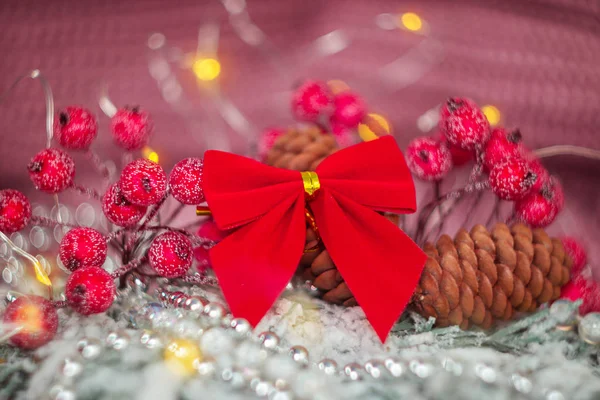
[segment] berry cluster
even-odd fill
[[[520,130],[508,131],[503,128],[492,129],[484,114],[472,100],[461,98],[451,98],[441,107],[439,126],[440,133],[436,138],[420,137],[410,142],[406,151],[407,164],[415,176],[423,180],[430,181],[441,181],[454,166],[460,166],[473,159],[476,163],[472,176],[476,179],[481,171],[488,173],[487,183],[494,193],[500,199],[515,202],[514,207],[516,217],[534,227],[544,227],[551,223],[564,205],[563,191],[557,180],[549,175],[535,155],[522,144],[522,136]]]
[[[362,97],[345,85],[340,85],[338,81],[326,82],[311,80],[307,80],[295,90],[292,97],[291,108],[294,118],[299,122],[312,124],[318,127],[322,133],[330,133],[334,135],[340,145],[345,146],[352,144],[356,141],[353,133],[361,123],[367,123],[367,107]],[[286,133],[286,129],[276,128],[271,128],[264,131],[259,142],[259,157],[263,159],[278,137]]]
[[[202,183],[203,162],[200,158],[188,158],[176,164],[168,178],[161,165],[146,159],[136,159],[124,167],[117,182],[113,183],[100,198],[106,219],[121,229],[106,236],[94,229],[81,227],[70,229],[60,241],[59,258],[65,269],[71,272],[65,286],[66,305],[83,316],[103,312],[111,306],[116,294],[115,279],[141,264],[146,258],[157,275],[170,278],[182,277],[189,271],[194,257],[194,248],[185,231],[168,230],[154,237],[151,244],[138,259],[132,260],[134,249],[122,248],[130,262],[111,274],[102,268],[107,257],[108,245],[118,234],[130,234],[131,248],[140,232],[144,232],[159,208],[170,194],[182,204],[197,205],[204,202]],[[58,320],[55,303],[38,296],[21,296],[9,305],[3,316],[3,323],[22,327],[20,331],[9,339],[11,343],[25,349],[37,348],[51,340],[57,331]],[[28,166],[29,174],[36,188],[46,193],[55,194],[74,186],[75,165],[72,158],[64,151],[56,148],[47,148],[35,155]],[[70,150],[88,151],[98,132],[98,124],[91,112],[82,107],[70,106],[57,113],[54,126],[54,137],[63,148]],[[125,107],[112,116],[111,127],[114,141],[126,151],[137,150],[147,144],[153,126],[147,114],[138,107]],[[26,196],[17,190],[5,189],[0,191],[0,231],[8,235],[26,227],[33,217],[30,203]],[[208,262],[206,257],[201,267],[206,269]],[[200,245],[196,250],[207,251]],[[147,213],[146,221],[139,223]],[[48,220],[56,225],[61,222]]]

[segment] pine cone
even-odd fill
[[[517,224],[510,228],[504,224],[497,224],[490,233],[481,225],[477,225],[469,232],[461,228],[453,241],[448,235],[441,236],[435,245],[428,243],[423,247],[429,257],[412,301],[413,308],[425,317],[435,316],[437,326],[459,325],[464,329],[476,325],[486,329],[492,326],[494,319],[510,320],[515,311],[533,312],[542,304],[560,297],[560,288],[569,281],[572,261],[566,254],[561,241],[549,237],[543,229],[532,230],[523,224]]]
[[[266,164],[277,167],[301,171],[308,171],[315,170],[318,165],[324,158],[333,153],[339,148],[333,135],[329,134],[323,134],[318,127],[308,125],[292,129],[277,138],[273,146],[268,152],[266,158]]]

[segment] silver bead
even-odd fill
[[[129,345],[130,337],[128,333],[124,330],[116,330],[118,331],[113,331],[108,334],[106,338],[106,344],[110,347],[116,350],[121,350],[125,349]]]
[[[142,306],[133,317],[133,327],[140,329],[147,329],[152,328],[153,322],[160,312],[161,313],[164,309],[161,304],[155,302],[151,302]]]
[[[221,378],[226,382],[230,383],[234,389],[240,389],[245,386],[246,382],[242,373],[238,369],[234,368],[224,368],[221,372]]]
[[[269,331],[265,332],[264,332],[259,335],[259,340],[264,348],[269,349],[276,349],[279,343],[279,339],[278,335],[273,332]]]
[[[270,393],[276,390],[275,389],[269,382],[261,380],[258,380],[254,386],[253,389],[257,395],[257,396],[261,397],[265,397]]]
[[[103,347],[102,343],[100,340],[93,338],[85,338],[78,341],[77,345],[77,349],[84,359],[91,360],[95,359],[101,354]]]
[[[220,325],[221,320],[226,313],[224,308],[221,304],[217,303],[208,303],[204,308],[203,312],[208,318],[210,325]]]
[[[594,312],[588,314],[582,318],[579,324],[579,335],[581,339],[590,344],[595,345],[600,344],[600,313]]]
[[[269,394],[268,399],[271,400],[293,400],[293,398],[292,394],[288,391],[276,390]]]
[[[209,357],[205,357],[203,360],[197,363],[196,367],[200,376],[208,377],[212,376],[215,372],[216,368],[215,367],[215,360]]]
[[[565,400],[565,399],[564,395],[560,392],[556,390],[551,390],[547,392],[545,398],[547,400]]]
[[[396,377],[400,377],[406,372],[406,368],[403,363],[393,358],[388,358],[384,360],[384,364],[385,366],[392,376]]]
[[[384,363],[378,360],[371,360],[365,363],[365,371],[370,374],[373,378],[377,379],[383,377],[385,373],[387,373]]]
[[[322,359],[317,365],[319,369],[328,375],[335,375],[337,372],[338,366],[336,362],[334,360],[330,359]]]
[[[459,363],[456,362],[452,359],[447,357],[442,360],[442,367],[447,371],[455,375],[455,376],[459,376],[462,375],[463,370],[463,366]]]
[[[153,331],[143,331],[140,337],[140,343],[148,349],[152,349],[163,348],[164,344],[161,338]]]
[[[200,296],[195,296],[195,295],[187,298],[184,303],[184,308],[191,311],[196,312],[201,312],[205,309],[204,308],[208,303],[208,301],[204,298]]]
[[[242,318],[235,318],[230,321],[230,325],[233,329],[235,332],[237,336],[242,337],[246,336],[251,330],[251,326],[247,320]]]
[[[434,369],[432,365],[423,363],[417,360],[412,360],[409,364],[409,368],[414,374],[420,378],[426,378],[430,376],[434,371]]]
[[[18,295],[11,291],[7,291],[6,296],[6,301],[9,303],[11,303],[15,301],[18,297]]]
[[[55,400],[76,400],[76,396],[72,389],[62,385],[54,385],[49,391],[50,399]]]
[[[349,379],[354,381],[362,379],[362,367],[360,364],[356,363],[348,363],[344,368],[344,373]]]
[[[571,301],[562,299],[558,299],[550,306],[549,313],[551,317],[557,321],[557,328],[561,330],[572,330],[577,322],[577,307],[575,307]]]
[[[60,371],[61,371],[62,375],[68,378],[72,378],[77,376],[81,373],[83,369],[83,365],[79,362],[70,358],[65,358],[62,363]]]
[[[308,351],[305,347],[301,346],[294,346],[290,348],[289,353],[293,360],[298,363],[306,365],[309,361],[309,355]]]
[[[484,364],[480,363],[479,363],[475,365],[475,374],[486,383],[494,383],[497,379],[497,375],[496,371],[492,368]]]
[[[513,385],[517,391],[522,392],[520,393],[528,394],[532,391],[533,385],[530,379],[529,379],[518,374],[512,374],[511,378]]]

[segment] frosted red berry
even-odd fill
[[[203,168],[203,160],[199,158],[187,158],[177,163],[174,167],[169,177],[169,186],[171,194],[175,199],[184,204],[193,205],[201,204],[205,200],[202,186]]]
[[[529,165],[530,171],[536,175],[536,179],[532,187],[531,191],[538,191],[542,189],[543,185],[549,181],[550,177],[549,173],[542,164],[540,160],[536,158],[529,157]]]
[[[31,179],[37,189],[52,194],[61,192],[72,185],[75,173],[75,165],[73,159],[65,152],[59,149],[49,148],[41,151],[33,157],[27,168]]]
[[[504,128],[497,128],[492,131],[491,136],[485,146],[483,156],[484,167],[486,171],[490,171],[495,166],[506,161],[511,158],[520,158],[522,153],[522,147],[521,143],[522,139],[522,134],[518,129],[508,133]]]
[[[444,133],[439,133],[439,140],[442,144],[446,146],[450,152],[452,160],[452,165],[457,167],[464,165],[473,160],[475,156],[475,152],[472,150],[466,150],[456,146],[449,143],[448,142]]]
[[[162,167],[158,164],[146,159],[137,159],[127,165],[123,170],[120,177],[119,186],[123,194],[131,203],[142,206],[147,206],[158,203],[165,195],[167,187],[167,177]]]
[[[165,232],[154,239],[149,250],[149,263],[160,276],[168,278],[174,278],[184,276],[191,266],[193,256],[192,249],[192,245],[189,239],[183,234],[176,232]]]
[[[494,166],[490,172],[489,177],[490,186],[492,190],[500,199],[514,201],[522,198],[530,191],[538,177],[531,171],[528,164],[525,160],[513,158]]]
[[[552,223],[558,214],[562,209],[564,205],[564,196],[562,188],[558,182],[551,178],[541,190],[530,193],[523,198],[515,202],[515,211],[517,218],[533,227],[545,227]]]
[[[24,228],[28,223],[31,217],[32,213],[30,202],[25,195],[18,191],[13,189],[0,190],[0,231],[6,234],[10,234]]]
[[[561,298],[567,299],[574,301],[581,299],[582,303],[579,309],[579,314],[585,315],[591,312],[600,312],[600,284],[594,281],[585,279],[583,276],[577,276],[561,288]]]
[[[333,109],[333,96],[329,88],[324,82],[314,81],[307,81],[295,90],[292,100],[292,111],[294,116],[299,120],[314,121],[322,114],[330,114]]]
[[[449,143],[467,150],[471,150],[486,143],[490,135],[490,126],[489,122],[481,110],[471,101],[467,99],[451,98],[446,103],[441,110],[440,128],[444,133]]]
[[[91,228],[80,228],[71,229],[63,238],[60,243],[59,252],[60,260],[67,269],[74,271],[79,268],[89,266],[100,267],[104,264],[107,254],[107,247],[106,238],[96,230]]]
[[[269,151],[273,146],[276,140],[286,132],[285,129],[279,128],[271,128],[264,131],[261,135],[259,139],[258,148],[258,153],[259,159],[264,161]]]
[[[366,106],[361,97],[354,93],[348,91],[337,94],[334,98],[334,108],[333,119],[341,124],[351,128],[355,127],[362,121],[366,114]]]
[[[54,118],[54,136],[58,141],[62,147],[75,150],[87,150],[96,136],[98,128],[96,119],[90,111],[82,107],[76,106],[69,106],[59,112]]]
[[[447,147],[438,141],[427,137],[421,137],[415,139],[410,142],[406,150],[406,158],[407,164],[412,173],[421,179],[429,181],[434,181],[442,179],[448,173],[452,167],[452,162],[451,155]]]
[[[26,296],[21,296],[7,306],[2,320],[4,327],[10,329],[20,327],[22,328],[19,332],[9,338],[9,342],[22,349],[35,349],[47,343],[53,339],[57,331],[58,325],[58,318],[56,310],[51,302],[39,296],[31,295]]]
[[[102,199],[102,208],[105,215],[110,222],[121,227],[128,227],[137,223],[146,213],[147,207],[133,204],[124,197],[117,183],[115,183],[108,188]]]
[[[579,275],[587,263],[587,254],[584,247],[577,239],[570,237],[563,237],[561,240],[566,251],[573,261],[573,265],[570,273],[574,276]]]
[[[65,289],[65,293],[67,300],[69,306],[79,313],[85,315],[96,314],[106,311],[113,303],[116,292],[115,284],[113,279],[110,274],[103,269],[98,267],[83,267],[73,272],[68,278]]]
[[[147,112],[136,106],[134,107],[126,107],[119,109],[111,119],[111,130],[115,143],[126,150],[132,151],[140,149],[147,144],[153,129],[153,123]]]

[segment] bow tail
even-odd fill
[[[342,195],[323,190],[311,204],[322,240],[338,270],[382,342],[385,340],[393,325],[398,319],[409,301],[419,280],[426,258],[423,252],[406,234],[384,217],[370,209],[357,203]]]
[[[252,326],[256,326],[282,292],[293,275],[303,252],[305,237],[304,202],[303,193],[284,201],[257,220],[241,227],[210,250],[211,262],[233,316],[247,319]]]

